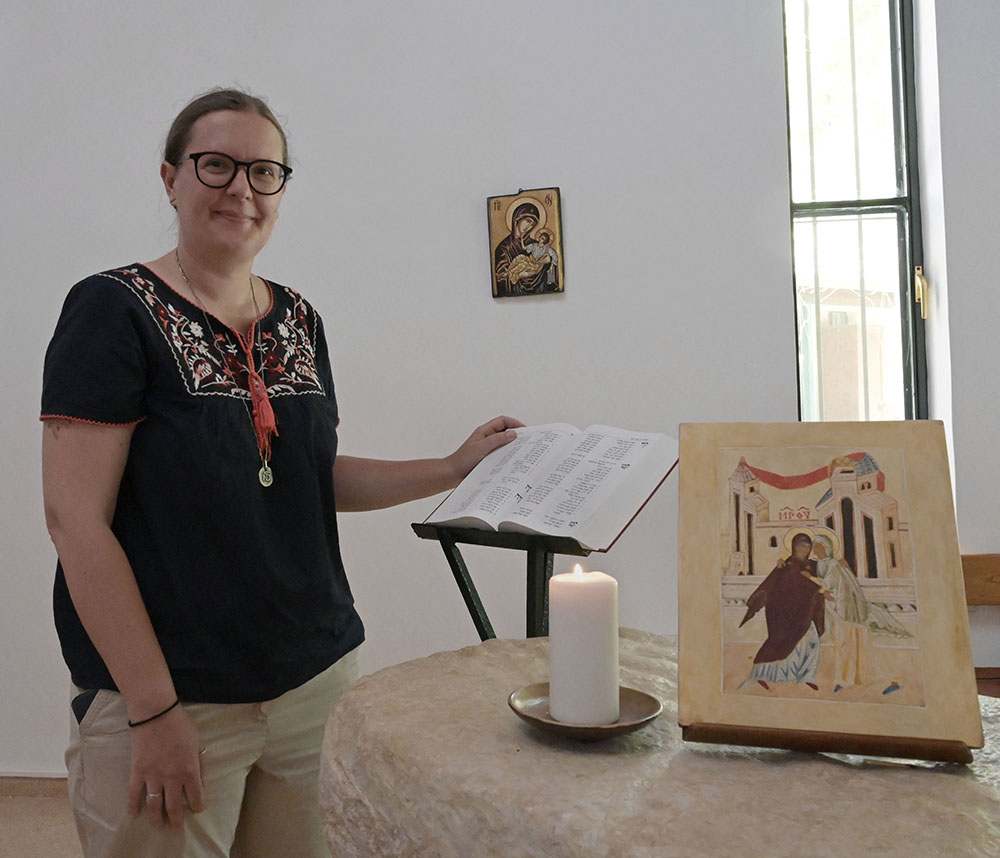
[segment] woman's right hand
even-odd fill
[[[132,746],[128,800],[129,816],[136,817],[145,810],[153,824],[179,830],[183,827],[184,814],[187,810],[196,813],[205,809],[201,765],[199,734],[189,715],[178,705],[167,713],[147,723],[131,728]]]

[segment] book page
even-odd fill
[[[477,526],[477,520],[495,529],[500,520],[533,489],[536,477],[558,453],[561,447],[579,433],[578,429],[567,424],[546,424],[516,429],[518,438],[486,456],[462,482],[428,518],[425,522],[439,524],[450,523],[465,526]]]
[[[659,433],[643,433],[603,426],[591,426],[576,438],[572,446],[550,467],[546,478],[504,517],[501,529],[538,531],[554,535],[579,537],[578,531],[602,505],[606,503],[640,466],[650,450],[659,442],[672,440]],[[649,493],[653,491],[676,457],[675,449],[657,457],[656,474],[644,480],[634,479],[644,486],[655,478]],[[623,517],[622,528],[638,510],[634,508],[611,510],[611,527]],[[660,474],[659,459],[673,456]],[[620,531],[616,531],[608,537],[612,541]],[[644,502],[648,494],[637,501],[638,506]],[[599,547],[588,543],[589,548]]]

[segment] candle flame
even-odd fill
[[[574,568],[574,572],[575,576],[582,577],[583,575],[583,571],[580,564],[576,564]]]

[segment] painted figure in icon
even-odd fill
[[[538,272],[545,272],[544,291],[555,291],[557,284],[558,262],[558,255],[551,245],[552,235],[548,230],[540,230],[537,241],[528,243],[527,248],[534,266],[537,266]]]
[[[808,532],[796,532],[792,539],[792,554],[777,565],[747,599],[748,609],[740,625],[744,625],[763,608],[767,627],[767,637],[755,656],[751,673],[739,687],[755,682],[769,690],[769,683],[804,683],[814,690],[819,690],[815,680],[820,658],[820,639],[825,629],[825,601],[834,599],[817,575],[817,562],[809,558],[814,542]]]
[[[813,538],[812,552],[816,559],[817,576],[833,598],[828,605],[835,660],[834,678],[836,691],[848,685],[861,684],[871,678],[870,658],[872,634],[899,637],[911,637],[910,632],[882,607],[868,602],[854,573],[840,555],[840,541],[834,532],[826,528],[817,528]]]
[[[869,606],[852,571],[837,559],[831,537],[822,534],[814,536],[812,552],[816,558],[817,575],[834,598],[830,604],[831,626],[835,658],[834,676],[836,685],[843,686],[862,683],[867,679],[869,671],[870,633],[867,624]]]
[[[494,253],[494,263],[498,296],[507,296],[531,294],[558,290],[557,264],[558,257],[554,249],[550,247],[553,234],[543,229],[535,239],[531,234],[542,221],[538,206],[531,202],[523,201],[515,208],[511,217],[511,233],[498,244]]]

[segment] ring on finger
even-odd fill
[[[147,798],[157,798],[161,797],[162,793],[158,792],[147,792],[146,795]]]

